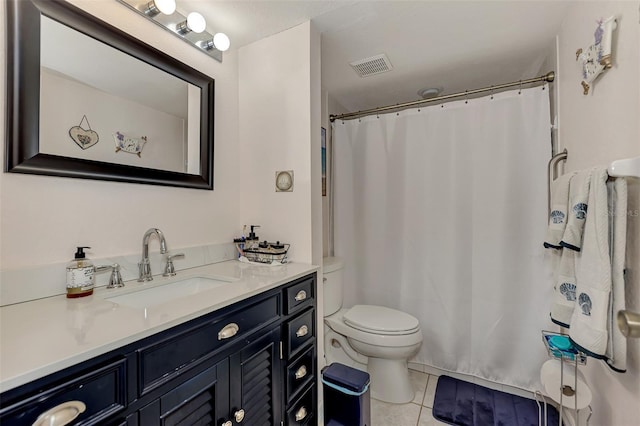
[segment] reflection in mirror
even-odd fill
[[[10,172],[184,187],[213,190],[214,79],[81,10],[64,0],[5,0],[6,8],[6,140],[5,171]]]
[[[200,143],[199,122],[200,89],[176,77],[42,15],[41,27],[40,152],[48,154],[193,174],[200,174],[199,147]]]

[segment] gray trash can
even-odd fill
[[[371,426],[370,413],[370,393],[369,389],[370,377],[368,373],[339,363],[334,363],[322,369],[322,376],[324,400],[324,421],[326,426]]]

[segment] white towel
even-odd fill
[[[576,269],[576,285],[577,304],[571,319],[570,337],[586,354],[599,358],[604,358],[607,349],[608,331],[609,300],[611,289],[611,265],[609,255],[609,228],[608,205],[606,181],[608,176],[605,168],[592,169],[588,200],[589,210],[584,228],[584,233],[581,253],[577,256]]]
[[[607,354],[607,362],[611,368],[619,372],[626,372],[626,364],[627,340],[617,326],[617,311],[625,309],[625,279],[624,275],[627,223],[627,182],[625,178],[618,178],[613,182],[607,182],[609,207],[611,267],[612,273],[612,284],[611,299],[608,324],[610,333]]]
[[[544,248],[550,248],[561,249],[560,242],[563,236],[567,222],[567,213],[569,201],[569,193],[570,181],[574,173],[568,173],[561,176],[552,182],[551,189],[551,210],[549,213],[549,223],[544,243]]]
[[[559,245],[576,251],[580,251],[582,246],[584,225],[587,216],[590,181],[591,174],[593,170],[587,170],[579,172],[573,176],[570,182],[569,197],[569,207],[567,224]]]
[[[576,288],[575,265],[575,258],[576,252],[565,249],[557,252],[560,257],[558,265],[555,274],[555,279],[554,292],[550,315],[552,321],[556,324],[566,328],[570,327],[571,320],[576,303]]]

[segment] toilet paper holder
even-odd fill
[[[568,335],[556,332],[542,330],[542,338],[550,358],[558,360],[560,364],[561,371],[559,399],[559,418],[559,424],[562,425],[563,419],[564,398],[573,399],[575,404],[574,411],[576,416],[575,420],[576,424],[580,424],[579,421],[580,413],[577,405],[578,403],[578,365],[582,365],[586,364],[587,357],[586,353],[578,350],[570,340]],[[573,368],[575,381],[573,384],[564,385],[564,370],[563,368],[565,363],[569,364],[568,368]],[[546,406],[547,402],[542,393],[538,391],[534,395],[539,408],[539,415],[543,412],[538,399],[539,393],[542,398],[542,402],[544,406],[544,417],[546,426]],[[591,406],[587,405],[584,409],[588,408],[589,414],[586,420],[586,425],[588,425],[593,412]]]

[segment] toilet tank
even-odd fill
[[[343,273],[344,261],[339,257],[325,257],[323,260],[323,280],[324,316],[328,316],[336,312],[342,307],[343,293]]]

